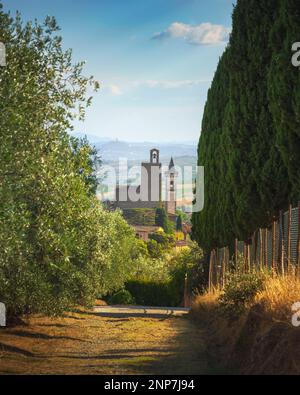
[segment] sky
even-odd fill
[[[76,132],[99,137],[130,141],[183,142],[199,140],[202,118],[208,90],[210,86],[220,57],[225,49],[231,27],[231,18],[234,0],[41,0],[3,0],[5,10],[9,10],[13,13],[17,10],[21,11],[24,20],[36,18],[41,21],[48,15],[55,16],[60,26],[65,49],[72,48],[75,61],[86,60],[85,74],[94,76],[100,83],[101,89],[94,97],[93,106],[88,110],[85,122],[74,124]]]

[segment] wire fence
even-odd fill
[[[284,276],[288,274],[300,275],[300,201],[298,207],[294,209],[291,205],[286,213],[280,212],[279,218],[275,220],[268,228],[261,228],[256,231],[248,242],[235,240],[234,253],[230,253],[229,247],[214,249],[210,254],[209,277],[209,288],[225,286],[229,271],[230,272],[238,271],[244,273],[250,273],[259,270],[263,271],[268,270]]]

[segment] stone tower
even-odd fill
[[[141,168],[142,172],[141,177],[141,198],[143,203],[144,201],[144,206],[148,208],[153,208],[157,207],[160,203],[162,198],[162,186],[161,165],[159,155],[159,150],[155,148],[150,151],[150,162],[143,162]]]
[[[169,170],[165,173],[166,179],[166,200],[165,204],[167,213],[168,214],[176,215],[176,179],[178,175],[178,172],[176,172],[174,162],[172,157],[169,166]]]

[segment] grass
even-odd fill
[[[292,275],[284,277],[278,276],[266,276],[264,283],[263,291],[258,292],[251,306],[259,304],[263,307],[265,313],[273,319],[284,321],[288,324],[291,320],[291,309],[293,304],[300,301],[300,279]],[[199,295],[195,298],[192,310],[192,314],[196,319],[202,314],[206,312],[210,313],[214,310],[218,309],[219,305],[219,299],[222,294],[222,290],[218,289],[214,289],[212,292],[208,292],[203,295]]]
[[[196,297],[192,309],[192,317],[205,329],[209,352],[217,358],[223,360],[226,367],[234,372],[245,374],[300,374],[300,328],[292,327],[292,305],[300,300],[300,279],[293,276],[280,277],[269,275],[265,277],[263,289],[258,291],[252,302],[247,305],[245,311],[234,318],[225,313],[224,308],[219,301],[222,291],[218,290]]]
[[[50,375],[55,374],[74,375],[85,374],[89,375],[130,374],[134,375],[147,374],[196,374],[207,373],[210,369],[206,357],[202,331],[187,318],[175,317],[158,318],[146,317],[134,317],[130,315],[117,316],[111,315],[103,316],[93,311],[79,310],[75,312],[67,313],[61,318],[49,318],[41,316],[35,316],[26,321],[26,325],[0,330],[0,374],[45,374]]]
[[[276,276],[272,277],[269,277],[265,284],[264,290],[259,293],[256,298],[256,303],[263,305],[266,313],[270,315],[273,319],[280,320],[289,323],[291,322],[291,309],[292,305],[296,302],[300,302],[300,279],[293,276],[289,276],[283,277]]]

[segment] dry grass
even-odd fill
[[[245,374],[300,374],[300,329],[291,326],[292,310],[292,305],[300,300],[300,280],[293,276],[282,277],[276,276],[266,276],[264,289],[258,293],[252,304],[248,306],[245,313],[234,319],[224,313],[218,301],[221,292],[217,291],[196,297],[192,310],[192,315],[206,331],[206,336],[209,352],[217,358],[221,359],[227,368]]]
[[[218,306],[218,299],[221,295],[221,291],[215,288],[212,292],[208,292],[203,295],[198,295],[194,298],[191,312],[192,316],[196,319],[201,319],[204,314],[206,316],[207,313],[212,314],[212,313]]]
[[[290,322],[291,318],[291,308],[294,303],[300,301],[300,279],[293,276],[289,276],[283,277],[276,276],[274,277],[269,277],[265,284],[265,289],[257,295],[256,302],[263,305],[265,310],[273,319],[280,320],[287,322]]]
[[[293,275],[282,277],[284,276],[275,276],[266,275],[264,283],[264,289],[258,293],[251,307],[258,304],[262,306],[265,313],[269,315],[272,319],[284,321],[289,324],[291,318],[292,306],[295,302],[300,302],[300,278],[298,278]],[[196,319],[199,314],[210,313],[219,306],[218,300],[223,291],[219,289],[215,289],[211,292],[207,292],[206,294],[197,296],[194,300],[192,311]]]
[[[207,371],[202,331],[187,318],[175,317],[138,317],[131,315],[116,316],[112,314],[105,316],[93,311],[78,310],[72,313],[66,313],[64,317],[52,319],[40,316],[31,317],[25,326],[0,330],[0,374],[66,374],[70,375],[85,374],[89,375],[128,374],[199,374]]]
[[[99,299],[98,298],[95,302],[94,306],[107,306],[107,303],[104,301]]]

